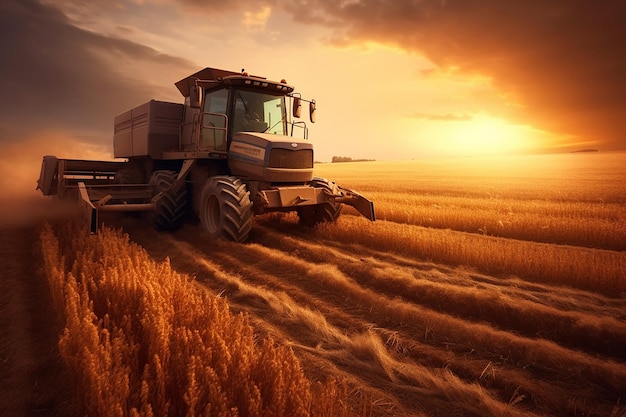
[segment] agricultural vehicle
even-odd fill
[[[303,102],[308,102],[310,121],[315,122],[315,100],[305,100],[283,80],[278,82],[247,74],[211,68],[205,68],[175,83],[184,98],[184,104],[152,100],[114,117],[114,161],[62,159],[44,155],[37,187],[45,195],[76,196],[83,207],[93,233],[97,231],[99,213],[108,211],[147,212],[154,227],[160,230],[175,230],[190,212],[195,213],[204,231],[212,238],[222,238],[241,242],[247,239],[252,226],[252,216],[270,212],[297,212],[301,224],[308,226],[337,220],[343,204],[350,205],[371,221],[376,220],[373,203],[356,192],[339,186],[332,181],[313,176],[313,147],[308,140],[308,129],[305,122],[300,120]]]

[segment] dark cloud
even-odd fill
[[[625,149],[626,145],[622,124],[626,117],[626,60],[623,48],[626,42],[626,2],[615,0],[596,2],[585,0],[552,1],[540,0],[359,0],[351,1],[321,0],[283,0],[281,5],[300,22],[319,24],[334,28],[334,42],[345,44],[369,40],[394,44],[425,55],[440,67],[455,66],[468,73],[475,73],[492,77],[496,86],[522,106],[510,106],[502,116],[512,117],[558,132],[578,135],[589,140],[605,141],[608,148]]]
[[[144,81],[136,74],[134,65],[139,62],[152,64],[155,71],[172,71],[172,80],[177,80],[180,75],[196,69],[186,61],[161,54],[150,48],[124,40],[104,36],[83,30],[71,24],[63,13],[53,7],[43,5],[33,0],[4,0],[0,5],[0,54],[2,61],[0,68],[0,89],[3,98],[0,102],[0,141],[8,141],[43,129],[82,132],[88,140],[110,142],[113,116],[155,96],[155,87]],[[92,138],[84,132],[91,132]]]

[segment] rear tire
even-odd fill
[[[163,231],[172,231],[178,228],[181,224],[186,211],[187,203],[187,189],[184,185],[175,191],[170,188],[177,178],[177,173],[173,171],[163,170],[157,170],[152,175],[149,184],[153,191],[153,195],[156,195],[162,191],[165,191],[161,198],[157,200],[150,219],[152,224],[155,229]]]
[[[297,210],[300,224],[306,227],[313,227],[320,223],[331,222],[335,222],[341,213],[342,204],[338,203],[324,202],[326,203],[302,207]],[[339,190],[337,186],[334,182],[322,178],[316,177],[309,182],[309,185],[315,188],[322,188],[327,193],[333,195],[339,194]]]
[[[221,238],[238,242],[246,241],[252,227],[252,203],[250,199],[250,194],[245,184],[235,177],[225,176],[215,176],[207,179],[201,194],[199,215],[202,226],[211,239],[217,239]]]

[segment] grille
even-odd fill
[[[299,169],[313,168],[313,149],[292,150],[276,148],[271,150],[269,160],[269,168],[276,168]]]

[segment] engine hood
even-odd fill
[[[243,179],[251,179],[270,182],[303,182],[308,181],[312,178],[313,164],[313,146],[308,140],[279,135],[250,132],[241,132],[234,135],[228,151],[228,161],[231,172]]]

